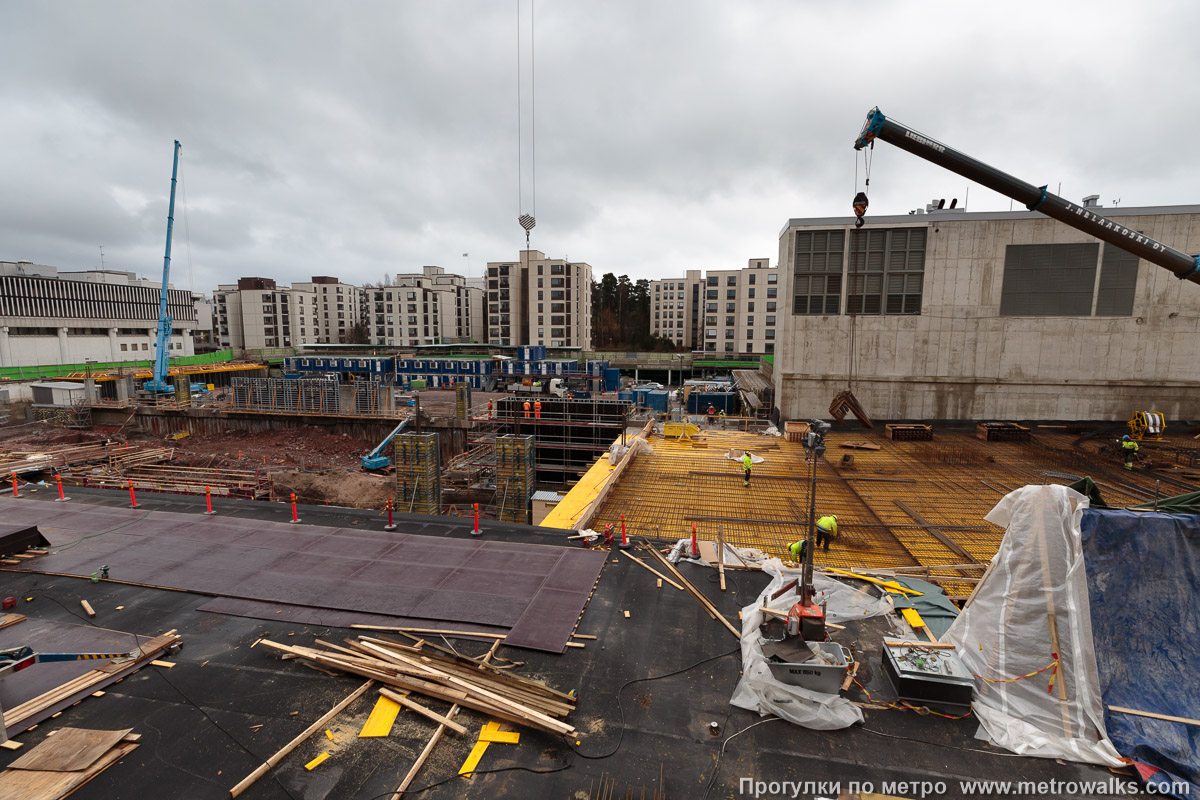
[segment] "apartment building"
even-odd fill
[[[543,345],[551,347],[590,347],[592,335],[591,300],[592,268],[587,263],[548,258],[538,250],[523,250],[517,262],[487,262],[487,341],[492,344],[509,346],[524,345]]]
[[[483,313],[483,291],[469,285],[463,276],[446,273],[443,267],[425,266],[420,273],[397,274],[394,285],[366,289],[367,324],[371,343],[376,345],[411,346],[460,342],[482,341],[484,336]]]
[[[293,347],[318,341],[317,295],[310,289],[277,285],[273,279],[257,277],[240,278],[236,284],[220,285],[213,298],[214,314],[214,333],[221,345],[228,348],[252,349]]]
[[[343,283],[337,277],[313,276],[310,282],[293,283],[292,290],[313,292],[316,303],[316,311],[313,323],[315,339],[309,339],[314,343],[337,344],[347,343],[353,329],[361,320],[363,288]]]
[[[0,366],[33,366],[154,359],[161,297],[161,283],[138,278],[135,273],[113,270],[61,271],[57,267],[21,262],[0,262]],[[168,312],[173,320],[170,356],[194,355],[193,332],[197,325],[197,307],[191,292],[168,287]]]
[[[782,319],[779,303],[779,270],[770,266],[770,259],[749,259],[747,268],[728,270],[711,270],[702,275],[700,270],[688,270],[684,278],[651,281],[651,334],[671,339],[679,346],[711,352],[750,353],[771,354],[775,352],[777,321]]]

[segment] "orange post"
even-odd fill
[[[295,524],[301,521],[297,514],[296,495],[293,491],[290,496],[292,515],[291,523]]]
[[[216,514],[212,507],[211,494],[211,487],[207,486],[205,487],[206,495],[206,515],[211,515]]]
[[[136,499],[133,481],[129,479],[128,483],[128,487],[130,495],[131,508],[137,508],[140,506],[136,501]]]
[[[697,524],[693,523],[692,527],[691,546],[691,556],[694,558],[699,558],[699,554],[697,538]]]
[[[621,542],[618,546],[618,549],[625,550],[632,548],[628,541],[626,532],[625,517],[624,513],[620,514],[621,530]]]
[[[12,485],[13,497],[20,497],[18,486],[18,481],[16,472],[11,472],[11,481]]]
[[[473,504],[474,508],[474,524],[472,534],[477,536],[480,535],[479,522],[479,505],[477,502]]]
[[[60,474],[55,474],[55,478],[58,492],[58,498],[54,502],[63,502],[69,500],[70,498],[65,496],[61,476]]]
[[[393,522],[393,502],[390,498],[386,500],[385,505],[387,513],[388,521],[385,527],[385,531],[390,531],[395,530],[396,526]]]

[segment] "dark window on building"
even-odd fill
[[[813,314],[818,315],[840,313],[840,297],[842,285],[842,261],[846,233],[841,230],[829,231],[797,231],[795,241],[793,300],[793,313],[799,315]]]
[[[1007,245],[1005,255],[1005,262],[1000,311],[1001,316],[1091,316],[1099,243],[1074,243],[1067,244]]]
[[[846,270],[848,286],[847,313],[868,314],[920,314],[927,228],[898,228],[894,229],[873,229],[851,234],[849,259]]]
[[[1134,299],[1137,278],[1139,260],[1136,255],[1113,245],[1105,244],[1103,250],[1100,281],[1096,307],[1096,316],[1132,316]]]

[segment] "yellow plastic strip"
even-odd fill
[[[305,765],[305,769],[310,771],[321,764],[331,756],[328,752],[324,752]]]
[[[923,619],[915,609],[909,608],[903,608],[901,611],[905,619],[912,627],[916,628],[925,627],[926,624]]]
[[[852,572],[831,567],[822,567],[828,571],[843,574],[854,578],[879,585],[893,592],[898,592],[913,596],[923,596],[922,592],[916,590],[912,590],[902,586],[897,581],[885,581]]]
[[[479,762],[489,745],[487,741],[480,740],[475,744],[466,760],[459,771],[460,776],[470,775],[477,767]]]
[[[389,735],[396,718],[401,708],[400,704],[386,696],[380,696],[374,708],[359,734],[359,738],[370,737],[385,737]]]
[[[480,735],[479,740],[481,742],[509,744],[519,744],[519,732],[495,731],[484,730]]]

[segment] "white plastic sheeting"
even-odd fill
[[[1007,683],[990,683],[977,678],[973,710],[982,725],[978,737],[1019,754],[1115,766],[1123,764],[1106,734],[1093,641],[1080,528],[1083,509],[1089,505],[1086,497],[1064,486],[1043,485],[1020,488],[1004,497],[985,518],[1008,529],[1000,548],[970,605],[960,614],[942,640],[955,643],[962,662],[971,673],[993,679],[1012,679],[1044,668],[1059,656],[1055,687],[1048,693],[1048,682],[1053,670]]]
[[[743,674],[730,701],[732,705],[757,712],[764,716],[772,714],[807,728],[825,730],[845,728],[862,721],[862,711],[840,695],[816,692],[778,681],[772,676],[762,651],[762,638],[759,629],[764,620],[759,608],[763,606],[781,611],[788,611],[798,600],[796,593],[791,591],[773,602],[768,598],[792,578],[802,578],[802,570],[785,568],[777,557],[764,562],[763,569],[773,578],[754,604],[742,609],[743,630],[741,640]],[[817,602],[826,604],[826,617],[829,622],[837,623],[890,613],[893,609],[885,598],[876,598],[831,578],[816,573],[814,580]]]

